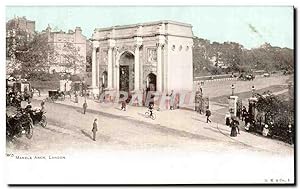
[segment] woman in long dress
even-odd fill
[[[232,137],[236,137],[237,135],[237,126],[236,121],[233,117],[232,120],[230,124],[231,130],[230,136]]]

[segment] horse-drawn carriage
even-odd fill
[[[33,94],[32,92],[31,85],[29,82],[25,81],[17,81],[19,82],[14,82],[12,88],[14,93],[20,93],[21,95],[21,99],[25,101],[29,101],[30,98],[32,98]]]
[[[39,125],[45,128],[47,124],[47,120],[45,114],[46,113],[42,110],[38,109],[31,110],[30,108],[21,108],[9,107],[7,108],[6,119],[6,133],[8,140],[12,140],[15,137],[20,137],[24,134],[29,139],[31,139],[33,135],[33,126],[35,125]]]
[[[46,127],[47,123],[47,119],[45,115],[46,112],[42,110],[38,109],[34,109],[36,110],[31,110],[30,112],[30,116],[32,120],[34,126],[35,125],[39,125],[43,127]]]
[[[48,100],[49,100],[53,102],[58,100],[62,100],[62,102],[65,98],[65,96],[64,92],[57,90],[52,90],[48,91]]]
[[[6,115],[6,135],[8,139],[8,140],[12,140],[15,137],[20,137],[25,134],[25,136],[29,139],[31,139],[33,135],[33,123],[31,118],[29,114],[23,109],[19,110],[18,110],[13,113],[9,113],[9,111]]]
[[[254,80],[255,79],[255,75],[253,74],[247,74],[243,73],[239,76],[239,80],[247,81]]]

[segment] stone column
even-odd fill
[[[134,84],[134,91],[139,91],[140,89],[140,63],[139,59],[141,58],[139,57],[140,51],[140,47],[142,46],[137,44],[135,47],[135,54],[134,73],[135,74],[134,81],[135,79]]]
[[[115,51],[113,53],[114,60],[113,67],[113,72],[114,76],[113,85],[114,83],[113,88],[116,90],[118,90],[117,85],[118,85],[117,82],[118,78],[117,76],[117,72],[119,72],[117,64],[117,49],[115,49]]]
[[[92,59],[92,84],[93,94],[99,94],[99,90],[97,86],[97,81],[99,76],[98,69],[99,66],[96,65],[98,64],[97,57],[97,48],[99,48],[99,42],[97,41],[93,41],[93,42],[92,46],[93,44]]]
[[[97,65],[96,54],[96,47],[93,47],[92,56],[92,88],[94,88],[92,89],[97,88],[96,83],[97,78],[96,73],[97,75],[97,68],[96,63]]]
[[[163,73],[164,73],[163,78],[163,88],[165,92],[168,92],[168,77],[167,79],[168,73],[168,64],[167,55],[168,53],[166,48],[168,47],[164,46],[163,49]]]
[[[162,90],[162,78],[163,80],[162,73],[162,50],[163,44],[161,43],[157,43],[157,90],[158,92],[162,92],[163,88]]]
[[[113,67],[112,54],[113,47],[109,47],[108,52],[108,70],[107,68],[108,72],[108,89],[112,89],[112,82],[113,74],[112,69]]]
[[[115,47],[116,43],[114,39],[108,39],[108,48],[109,46],[108,53],[108,65],[107,69],[108,77],[108,89],[111,90],[112,90],[113,86],[113,76],[114,78],[113,73],[113,50]]]

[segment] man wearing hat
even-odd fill
[[[97,125],[97,118],[95,118],[93,124],[92,133],[93,131],[93,140],[96,141]]]
[[[86,99],[83,104],[83,114],[85,114],[88,106],[87,105]]]
[[[207,121],[206,120],[207,123],[210,122],[212,121],[208,118],[211,116],[211,112],[208,107],[207,105],[206,113]]]

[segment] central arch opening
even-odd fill
[[[119,90],[129,92],[134,90],[134,56],[131,52],[125,51],[120,57],[119,65],[120,63],[119,72]]]

